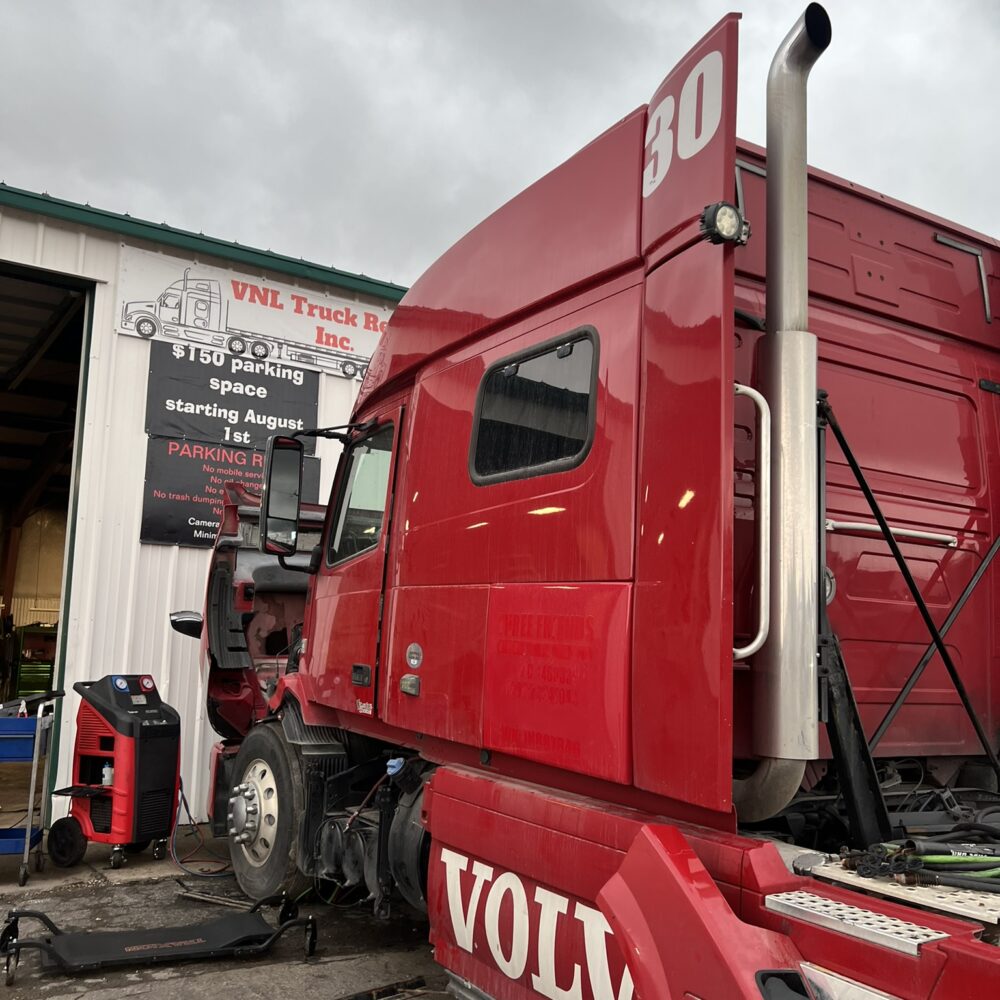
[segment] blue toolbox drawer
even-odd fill
[[[20,718],[14,717],[0,718],[0,762],[31,761],[33,753],[37,719],[33,716],[26,718]],[[40,748],[40,754],[44,752],[44,748]]]
[[[30,836],[30,848],[35,848],[41,843],[42,831],[34,826],[29,832],[23,828],[17,828],[0,830],[0,855],[23,854],[25,845],[25,837]]]

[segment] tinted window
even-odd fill
[[[537,470],[536,474],[570,466],[585,453],[593,424],[594,342],[588,336],[556,345],[542,353],[524,358],[517,358],[488,372],[482,391],[473,465],[475,477],[503,477],[523,475],[529,470]],[[558,463],[554,468],[540,468]]]
[[[334,512],[328,557],[332,564],[351,557],[375,546],[379,540],[387,497],[387,487],[390,473],[393,437],[393,428],[388,424],[369,437],[353,445],[348,454],[338,503]]]

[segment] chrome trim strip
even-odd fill
[[[931,542],[944,545],[951,548],[958,548],[958,536],[942,533],[932,532],[915,529],[901,528],[890,526],[894,538]],[[872,522],[844,522],[831,519],[827,519],[824,526],[828,532],[844,531],[851,532],[860,532],[881,535],[881,530],[877,524]]]

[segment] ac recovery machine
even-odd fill
[[[73,688],[82,698],[78,712],[73,764],[73,784],[54,793],[72,797],[70,815],[54,823],[48,835],[48,852],[55,865],[68,868],[82,861],[88,841],[112,844],[111,866],[119,869],[126,853],[138,853],[154,842],[154,856],[162,857],[174,825],[179,789],[180,714],[163,702],[150,675],[111,675],[92,682],[77,682]]]

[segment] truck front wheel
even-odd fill
[[[159,329],[159,323],[155,318],[144,314],[136,319],[134,325],[134,329],[139,336],[145,339],[149,339],[155,336]]]
[[[257,726],[249,732],[238,753],[233,770],[236,782],[230,793],[227,819],[232,867],[240,888],[252,899],[261,899],[284,892],[294,899],[311,885],[310,880],[298,871],[298,829],[303,815],[304,796],[301,767],[297,752],[287,743],[279,725],[265,723]]]

